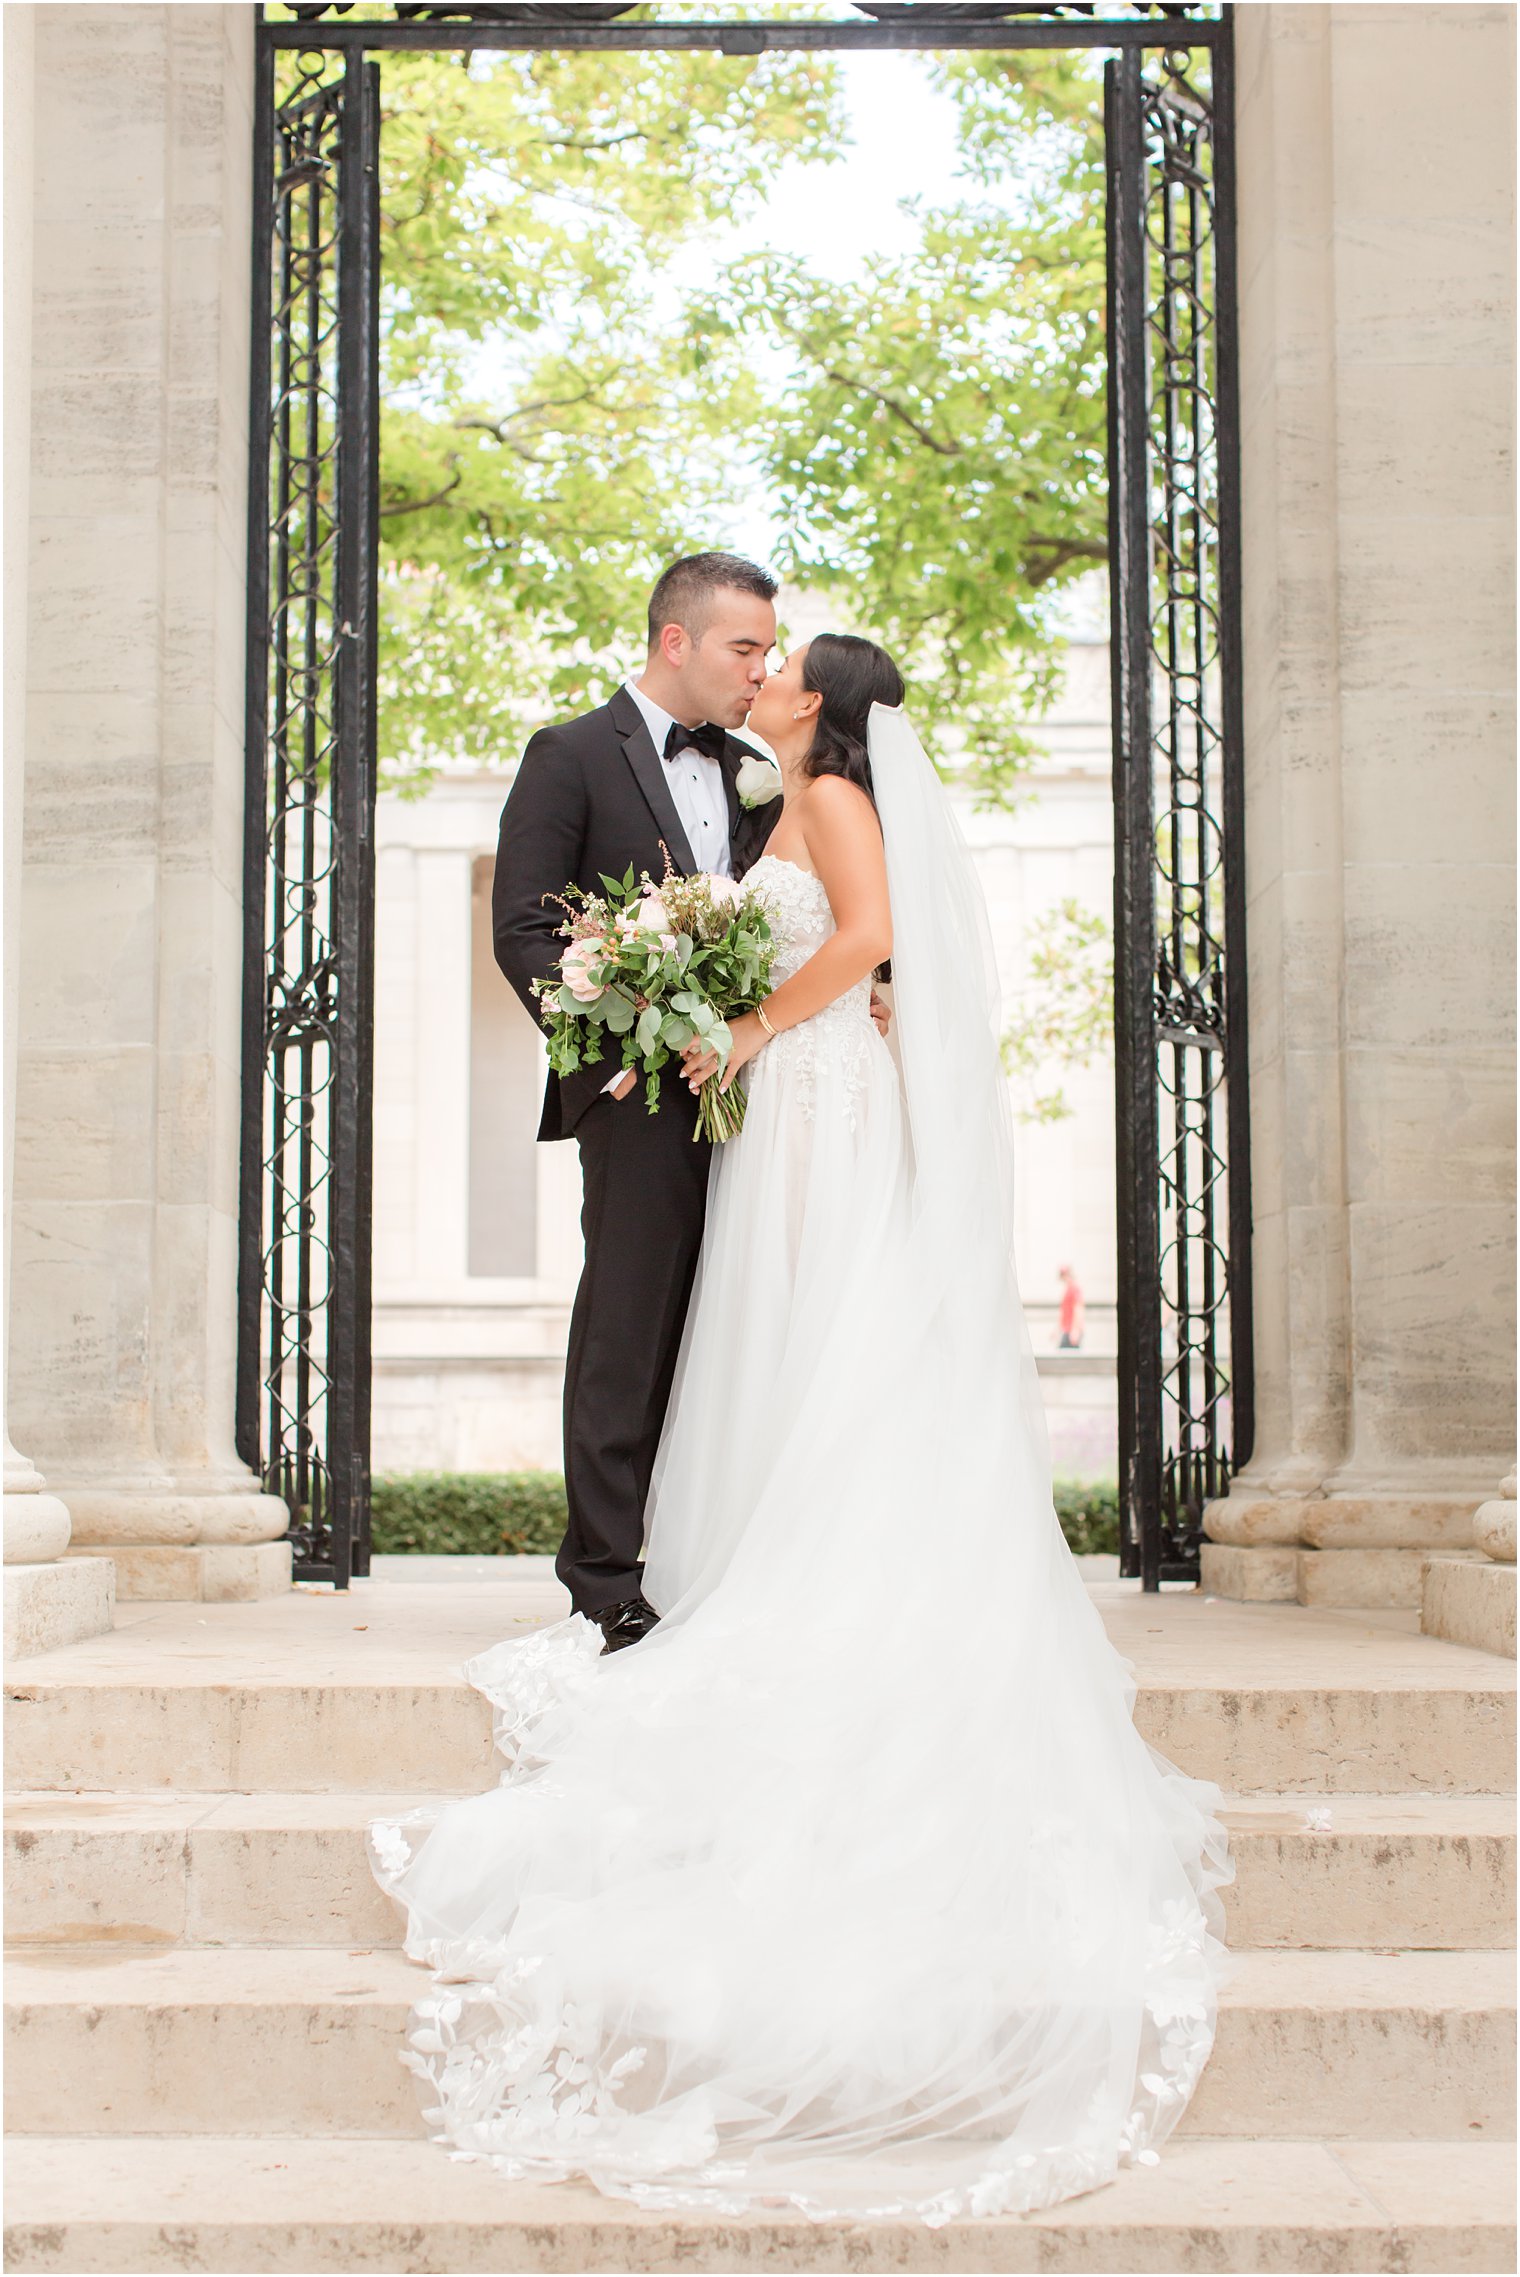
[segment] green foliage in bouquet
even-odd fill
[[[670,869],[658,889],[646,875],[637,884],[631,866],[620,880],[602,876],[603,895],[590,895],[571,885],[562,898],[569,940],[557,974],[536,984],[552,1070],[561,1077],[603,1060],[605,1036],[619,1042],[623,1068],[643,1072],[648,1112],[659,1110],[661,1069],[697,1038],[717,1054],[718,1067],[700,1091],[697,1135],[721,1143],[742,1127],[746,1096],[739,1084],[721,1088],[732,1050],[731,1017],[754,1008],[768,992],[774,946],[766,905],[758,892],[708,874],[680,877]]]

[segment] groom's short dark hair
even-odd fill
[[[699,639],[711,617],[715,593],[724,588],[742,590],[768,602],[775,599],[779,582],[771,573],[744,558],[728,552],[712,551],[678,559],[664,570],[651,593],[648,616],[648,644],[653,648],[666,624],[677,623],[694,639]]]

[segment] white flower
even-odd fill
[[[395,1876],[404,1871],[410,1863],[410,1847],[398,1824],[377,1822],[371,1827],[371,1841],[374,1854],[385,1876]]]
[[[711,900],[716,908],[737,908],[744,899],[745,888],[733,879],[716,874],[708,874],[705,880]]]
[[[672,926],[669,912],[657,889],[648,889],[635,908],[635,922],[640,929],[668,935]]]
[[[780,767],[773,761],[757,754],[743,761],[735,778],[737,792],[742,805],[749,810],[771,802],[782,793],[783,785]]]

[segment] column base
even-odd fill
[[[1298,1552],[1293,1546],[1250,1546],[1204,1541],[1201,1550],[1201,1590],[1209,1596],[1249,1602],[1296,1602],[1298,1575]]]
[[[1472,1542],[1475,1496],[1470,1492],[1342,1492],[1295,1496],[1272,1495],[1232,1490],[1228,1496],[1206,1504],[1204,1522],[1208,1536],[1214,1542],[1242,1546],[1302,1546],[1328,1551],[1467,1549]]]
[[[292,1583],[292,1548],[288,1541],[243,1544],[172,1545],[135,1543],[112,1544],[110,1558],[116,1569],[116,1594],[121,1601],[247,1602],[287,1593]],[[82,1554],[72,1551],[63,1563],[84,1562]]]
[[[4,1561],[7,1565],[37,1565],[58,1559],[70,1541],[70,1515],[65,1505],[53,1495],[36,1489],[7,1490],[3,1497]]]
[[[7,1660],[41,1654],[109,1631],[113,1624],[116,1579],[111,1558],[74,1556],[39,1564],[8,1563],[4,1578],[4,1652]]]
[[[1436,1555],[1425,1560],[1421,1609],[1421,1632],[1515,1660],[1517,1625],[1517,1568],[1512,1564],[1498,1564],[1487,1558],[1467,1559]]]
[[[251,1481],[247,1491],[186,1493],[77,1488],[63,1480],[53,1490],[69,1510],[74,1546],[93,1546],[113,1555],[123,1546],[258,1546],[277,1540],[287,1529],[290,1515],[280,1498],[262,1493]]]
[[[1206,1594],[1241,1601],[1298,1603],[1307,1606],[1416,1609],[1422,1605],[1425,1566],[1432,1560],[1429,1549],[1392,1547],[1321,1549],[1279,1544],[1250,1546],[1204,1542],[1201,1557],[1201,1586]],[[1464,1568],[1485,1562],[1469,1555],[1452,1554],[1440,1562]]]

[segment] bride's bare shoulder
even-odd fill
[[[880,826],[875,807],[869,795],[858,785],[843,776],[826,773],[812,780],[798,803],[798,814],[805,824],[815,823],[828,832],[843,831],[852,833],[867,831],[879,838]]]

